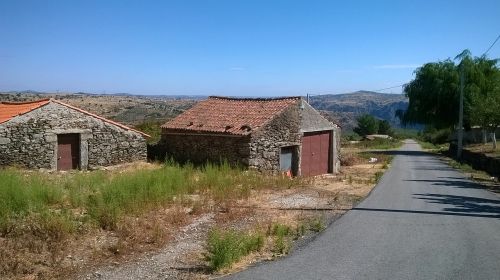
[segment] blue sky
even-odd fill
[[[380,89],[404,83],[412,79],[415,67],[427,62],[452,58],[467,47],[475,55],[481,55],[500,33],[500,1],[311,1],[236,0],[124,1],[46,1],[0,0],[0,90],[77,91],[100,93],[127,92],[137,94],[186,94],[253,95],[257,96],[298,95]],[[500,58],[500,42],[489,51],[489,57]],[[385,91],[399,93],[399,88]]]

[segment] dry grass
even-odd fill
[[[357,163],[342,168],[342,173],[336,176],[330,175],[304,179],[290,179],[279,176],[268,176],[223,166],[208,165],[202,168],[197,168],[170,163],[166,165],[134,164],[97,172],[43,174],[16,170],[0,170],[0,179],[10,187],[0,190],[0,200],[10,202],[0,205],[1,228],[0,247],[0,279],[28,277],[46,279],[74,277],[74,273],[90,269],[97,264],[101,265],[128,260],[136,255],[154,251],[174,240],[180,229],[206,213],[213,213],[215,227],[221,230],[258,233],[264,236],[262,248],[258,251],[250,250],[250,255],[238,257],[239,261],[221,270],[227,272],[239,270],[256,261],[275,258],[288,253],[294,241],[301,238],[309,232],[320,231],[325,225],[324,221],[349,209],[367,195],[375,184],[378,175],[387,167],[390,157],[377,156],[380,160],[374,164],[367,163],[367,159],[376,155],[363,153],[359,150],[350,149]],[[314,208],[331,210],[315,211]],[[202,272],[196,276],[205,277]]]
[[[468,145],[464,148],[473,152],[483,153],[488,156],[492,157],[496,157],[499,158],[500,156],[500,149],[493,149],[493,145],[492,143],[488,143],[486,144],[474,144]]]
[[[291,180],[277,176],[268,176],[232,168],[226,164],[218,165],[208,164],[198,169],[190,165],[180,166],[171,162],[164,165],[125,165],[117,169],[94,172],[56,173],[50,174],[10,169],[0,170],[0,240],[0,278],[18,278],[24,276],[41,278],[65,278],[72,271],[93,263],[120,260],[135,252],[148,252],[166,243],[179,227],[187,224],[194,216],[211,211],[221,211],[228,221],[236,220],[249,214],[245,211],[232,210],[229,206],[235,201],[248,198],[252,190],[290,188],[302,185],[302,180]],[[83,244],[89,245],[86,249],[82,249]]]

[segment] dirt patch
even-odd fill
[[[201,276],[199,272],[198,264],[201,252],[203,252],[204,240],[207,232],[214,222],[214,215],[210,213],[201,215],[185,226],[178,229],[175,239],[157,252],[147,254],[136,259],[120,265],[112,265],[99,268],[92,272],[77,278],[79,279],[189,279]]]

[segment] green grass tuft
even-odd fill
[[[240,260],[242,257],[259,250],[264,246],[264,237],[260,234],[250,234],[234,231],[226,231],[214,230],[209,233],[207,244],[207,252],[206,259],[208,262],[210,269],[214,271],[229,267],[234,263]]]

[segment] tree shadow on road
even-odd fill
[[[471,181],[465,178],[455,177],[437,177],[440,179],[432,180],[419,179],[411,180],[404,180],[410,182],[427,182],[433,185],[438,186],[447,186],[456,188],[467,189],[483,189],[488,190],[495,193],[500,193],[500,189],[497,184],[490,182],[485,182],[481,184]],[[431,168],[428,170],[437,170]]]
[[[399,155],[408,156],[435,156],[435,154],[423,151],[413,151],[395,150],[374,150],[370,151],[363,152],[361,153],[372,154],[379,154],[395,156]]]
[[[447,212],[460,213],[469,213],[480,214],[497,215],[500,219],[500,200],[489,199],[465,196],[452,195],[442,194],[437,194],[425,193],[423,194],[415,194],[415,198],[423,200],[429,203],[436,204],[440,204],[444,206],[443,211]]]
[[[416,210],[394,209],[374,208],[356,207],[351,209],[354,211],[359,211],[378,212],[397,213],[420,214],[434,215],[457,216],[472,217],[491,218],[500,219],[500,213],[488,214],[469,213],[465,212],[461,212],[431,211]]]
[[[374,208],[356,207],[351,210],[358,211],[380,212],[393,213],[423,214],[432,215],[438,215],[455,216],[472,217],[489,218],[500,219],[500,200],[463,196],[441,194],[424,193],[420,194],[414,194],[414,198],[426,201],[428,203],[444,205],[442,211],[432,211],[416,210],[396,209]]]

